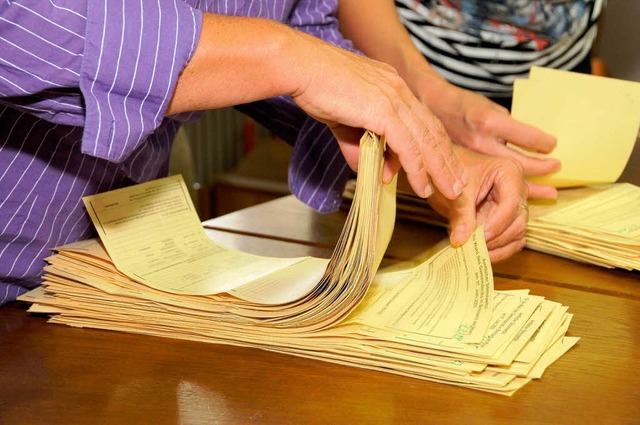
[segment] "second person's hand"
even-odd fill
[[[456,151],[469,173],[472,180],[457,200],[449,200],[437,193],[429,198],[430,206],[450,220],[450,241],[456,246],[464,244],[478,225],[484,226],[484,234],[492,263],[504,260],[523,248],[526,241],[525,236],[528,217],[527,198],[527,187],[525,183],[521,164],[513,158],[488,156],[476,153],[459,146]]]
[[[529,177],[545,175],[559,170],[561,166],[559,160],[548,158],[539,158],[526,152],[549,153],[556,147],[556,138],[535,127],[514,119],[506,108],[479,94],[452,85],[444,80],[429,78],[429,83],[425,82],[425,88],[421,91],[423,100],[441,120],[454,142],[477,152],[495,156],[514,158],[522,164],[525,176]],[[550,186],[529,182],[529,198],[534,199],[553,199],[557,197],[557,190]],[[517,146],[523,150],[516,149],[512,146]]]

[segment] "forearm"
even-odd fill
[[[419,102],[405,82],[391,66],[356,54],[299,31],[271,21],[252,18],[236,18],[205,14],[197,48],[179,78],[167,114],[241,104],[281,95],[290,95],[296,104],[310,116],[328,125],[345,153],[348,164],[357,169],[357,159],[353,153],[364,128],[386,137],[391,154],[386,164],[386,177],[390,178],[400,165],[405,169],[416,193],[424,195],[432,184],[451,199],[459,196],[467,180],[464,170],[452,151],[453,147],[440,122]]]
[[[351,39],[356,47],[368,56],[389,64],[394,67],[403,78],[411,85],[416,74],[435,80],[443,80],[436,71],[431,68],[422,54],[415,46],[397,13],[393,0],[339,0],[339,14],[340,28],[347,38]]]
[[[277,22],[258,18],[234,17],[210,14],[204,14],[201,34],[195,53],[179,77],[167,114],[173,114],[187,111],[211,109],[241,104],[281,95],[293,94],[303,82],[297,77],[303,74],[292,61],[299,46],[311,42],[306,35]]]
[[[394,67],[406,82],[416,97],[440,118],[448,129],[450,121],[459,119],[461,111],[461,90],[447,81],[430,66],[426,58],[416,47],[399,17],[393,0],[339,0],[339,17],[341,28],[345,35],[353,41],[354,45],[368,56],[387,63]]]

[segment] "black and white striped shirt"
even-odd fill
[[[597,33],[597,20],[607,0],[395,0],[396,7],[403,23],[409,32],[415,44],[436,71],[453,84],[492,97],[507,97],[512,95],[512,87],[514,79],[527,77],[530,67],[535,66],[571,70],[588,56]]]

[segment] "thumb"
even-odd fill
[[[461,196],[452,202],[449,212],[450,226],[450,232],[449,239],[454,246],[459,246],[465,243],[476,229],[477,222],[476,217],[476,206],[474,201],[468,195],[466,190]]]
[[[363,133],[363,129],[358,129],[338,124],[329,126],[338,144],[342,154],[350,168],[356,173],[358,169],[359,155],[359,143]]]

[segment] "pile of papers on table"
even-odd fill
[[[532,379],[540,378],[545,369],[576,343],[579,338],[566,335],[572,316],[564,305],[530,294],[526,290],[494,291],[492,270],[481,227],[463,247],[454,248],[445,241],[425,257],[379,269],[395,220],[395,184],[381,185],[383,146],[374,135],[366,134],[362,141],[360,173],[364,183],[357,189],[343,232],[331,258],[276,258],[260,257],[223,247],[208,238],[198,220],[182,180],[173,177],[85,198],[85,202],[101,237],[61,247],[49,258],[43,286],[21,298],[33,303],[29,311],[51,314],[52,323],[251,347],[510,395]]]
[[[554,204],[534,203],[530,206],[530,218],[527,228],[527,247],[541,251],[583,262],[610,268],[620,268],[630,270],[640,270],[640,187],[627,183],[615,184],[565,190],[561,191],[558,202]]]

